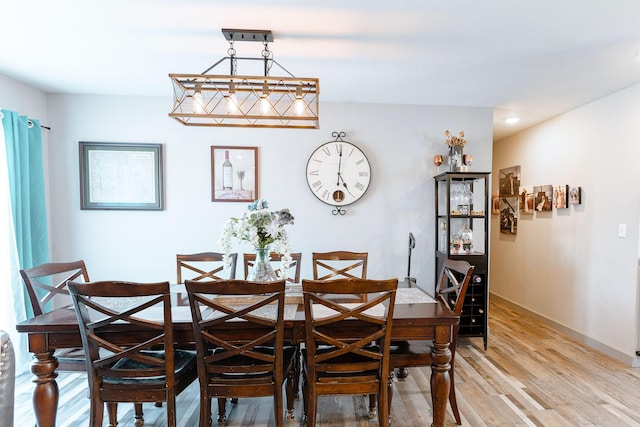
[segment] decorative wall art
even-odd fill
[[[578,205],[582,203],[582,192],[581,187],[572,187],[569,192],[569,204],[574,205]]]
[[[543,186],[534,186],[535,210],[539,212],[552,211],[553,189],[553,185],[545,185]]]
[[[212,146],[211,151],[212,179],[212,201],[225,202],[252,202],[259,198],[258,183],[258,166],[257,147]]]
[[[520,177],[520,165],[499,170],[499,193],[500,197],[517,196],[519,195]]]
[[[534,210],[534,199],[533,186],[521,186],[520,188],[519,209],[521,214],[533,214]]]
[[[568,201],[569,185],[559,185],[554,188],[554,206],[558,209],[564,209],[568,208]]]
[[[500,212],[500,198],[498,194],[496,193],[494,194],[492,194],[492,213],[495,214],[499,214]]]
[[[500,232],[508,234],[517,234],[518,205],[518,199],[520,199],[517,196],[513,197],[500,197]]]
[[[115,210],[163,210],[163,161],[162,144],[79,142],[80,158],[80,193],[82,210],[94,209]]]

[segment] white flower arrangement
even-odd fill
[[[271,251],[281,254],[281,267],[278,274],[281,279],[286,278],[286,271],[292,261],[290,248],[287,233],[283,226],[293,223],[294,218],[287,208],[276,211],[268,211],[268,201],[259,199],[248,205],[248,211],[240,218],[230,218],[223,227],[219,244],[224,254],[224,264],[226,269],[231,265],[229,255],[232,249],[232,242],[233,238],[250,243],[255,248],[265,248],[270,247]]]

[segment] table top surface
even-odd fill
[[[453,325],[458,322],[459,316],[418,288],[398,288],[394,313],[394,323],[417,325]],[[77,319],[72,306],[59,308],[19,323],[16,327],[18,332],[33,333],[78,332],[78,326]],[[174,327],[181,328],[191,324],[190,306],[172,306],[172,314]],[[287,304],[289,315],[285,317],[285,324],[290,325],[297,322],[304,322],[304,306],[300,303]],[[294,297],[299,293],[301,298],[301,285],[287,285],[287,295]],[[178,285],[172,285],[172,291],[177,293],[184,292],[184,286]]]

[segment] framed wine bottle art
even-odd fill
[[[258,147],[220,146],[211,146],[212,184],[212,201],[217,202],[252,202],[259,198],[258,171]]]

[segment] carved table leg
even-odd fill
[[[35,359],[31,365],[31,370],[35,377],[32,381],[36,384],[33,394],[33,404],[36,421],[38,427],[54,427],[56,423],[56,418],[59,396],[59,392],[57,383],[55,379],[58,374],[54,371],[58,366],[58,360],[53,356],[54,350],[35,353]]]
[[[432,351],[432,363],[431,388],[433,411],[433,420],[432,427],[444,427],[446,411],[451,381],[450,374],[451,351],[450,350],[450,339],[452,327],[442,326],[436,327],[436,334]]]

